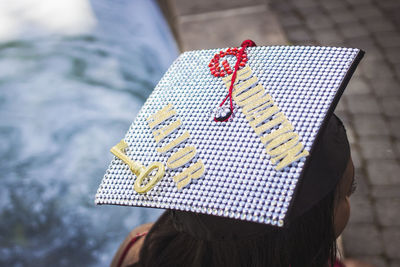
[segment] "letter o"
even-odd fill
[[[152,189],[159,180],[164,176],[165,172],[165,166],[160,162],[154,162],[149,166],[148,166],[144,171],[140,173],[136,180],[134,184],[134,190],[139,193],[142,194],[147,192]],[[144,179],[156,168],[158,168],[157,173],[152,178],[146,185],[142,186],[141,185]]]

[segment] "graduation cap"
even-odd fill
[[[97,191],[95,203],[159,208],[186,211],[281,226],[288,222],[292,208],[301,197],[298,193],[304,173],[307,169],[317,140],[322,134],[342,93],[364,52],[354,48],[307,46],[256,46],[250,41],[246,41],[238,48],[214,49],[184,52],[172,64],[146,101],[123,139],[110,150],[115,156],[108,168]],[[307,187],[320,188],[308,180]],[[321,180],[316,183],[328,184]]]

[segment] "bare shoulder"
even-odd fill
[[[143,224],[139,226],[132,230],[129,234],[130,237],[133,237],[137,235],[137,234],[141,234],[149,231],[153,225],[155,223],[145,223],[147,224]]]
[[[118,262],[121,257],[123,252],[131,240],[137,236],[137,235],[145,233],[149,231],[153,225],[153,223],[147,223],[139,226],[132,230],[125,239],[122,243],[117,251],[114,256],[111,265],[111,267],[117,266]],[[126,266],[134,263],[138,261],[140,249],[142,247],[145,236],[140,238],[139,238],[129,250],[124,259],[122,266]]]
[[[368,263],[355,259],[348,259],[344,260],[344,263],[346,267],[374,267],[374,266]]]

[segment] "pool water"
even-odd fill
[[[9,31],[0,33],[0,230],[0,266],[108,266],[116,249],[129,231],[139,224],[155,220],[162,211],[153,209],[112,206],[94,206],[94,196],[112,156],[109,149],[123,137],[144,101],[178,53],[175,42],[163,17],[155,2],[143,0],[127,1],[115,1],[99,0],[85,3],[86,7],[79,6],[85,1],[60,1],[63,7],[56,7],[52,1],[37,1],[19,0],[2,9],[0,16],[10,21]],[[69,11],[72,19],[64,18]]]

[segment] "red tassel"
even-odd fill
[[[228,117],[223,120],[219,120],[214,117],[214,121],[219,122],[223,122],[228,121],[228,120],[231,116],[233,112],[233,107],[232,96],[233,86],[236,79],[237,73],[238,70],[242,61],[242,56],[244,52],[247,47],[253,47],[257,45],[251,40],[246,40],[242,42],[241,47],[237,55],[237,59],[232,76],[231,82],[228,94],[225,99],[224,99],[220,105],[220,107],[221,107],[229,97],[230,101],[230,112],[228,115]],[[244,64],[241,65],[244,66]]]

